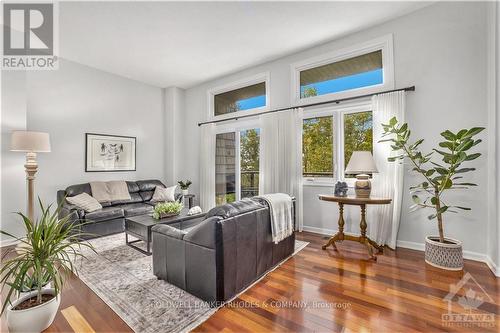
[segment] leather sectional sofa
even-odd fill
[[[252,198],[216,207],[208,212],[204,220],[194,227],[187,230],[182,230],[166,225],[157,225],[152,228],[153,242],[153,272],[157,277],[177,286],[198,297],[215,305],[221,302],[229,300],[247,287],[294,252],[295,238],[294,234],[277,244],[272,241],[269,207],[266,202],[257,198]]]
[[[60,217],[71,215],[70,222],[81,224],[81,232],[90,234],[89,238],[107,235],[124,231],[124,221],[126,217],[141,215],[151,213],[155,204],[151,200],[156,186],[165,186],[160,180],[141,180],[137,181],[126,181],[131,200],[102,203],[103,209],[88,213],[67,202],[64,198],[77,195],[85,192],[92,196],[90,184],[88,183],[72,185],[63,190],[57,191],[57,198],[58,204],[62,204],[62,208],[60,212]],[[182,201],[182,194],[176,194],[176,200]]]

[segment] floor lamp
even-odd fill
[[[51,152],[49,133],[26,131],[13,131],[11,138],[11,151],[24,152],[26,153],[26,163],[25,165],[28,195],[27,206],[27,215],[33,222],[34,218],[34,185],[35,177],[38,167],[36,157],[36,153],[41,152]]]

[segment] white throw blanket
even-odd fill
[[[258,196],[263,199],[268,203],[270,208],[270,212],[272,235],[273,240],[276,244],[289,236],[293,234],[293,226],[292,211],[293,207],[292,198],[288,194],[280,193],[276,193],[272,194],[267,194]]]
[[[114,201],[129,200],[131,199],[126,182],[124,181],[110,181],[108,182],[90,182],[91,189],[93,197],[99,202],[109,202]]]

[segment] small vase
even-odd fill
[[[189,194],[189,190],[187,189],[183,190],[182,189],[182,194],[185,196]]]

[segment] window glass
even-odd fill
[[[371,86],[383,83],[382,50],[378,50],[370,53],[343,60],[309,69],[300,72],[300,97],[304,98],[349,90],[364,87]]]
[[[236,156],[235,133],[230,133],[216,134],[216,176],[216,204],[219,205],[226,203],[233,202],[236,200],[235,190],[236,184],[235,180],[236,176],[235,169]]]
[[[250,197],[258,195],[259,185],[259,153],[260,129],[251,129],[240,132],[240,179],[241,193],[240,197],[243,198]]]
[[[334,170],[333,165],[333,117],[323,117],[307,119],[303,120],[303,175],[306,177],[333,177]]]
[[[349,113],[344,115],[344,167],[346,167],[348,163],[353,151],[369,151],[373,153],[373,148],[372,111],[367,112]],[[355,175],[346,174],[345,177],[350,178],[355,177]]]
[[[266,106],[266,82],[260,83],[241,88],[218,94],[214,96],[214,112],[215,116],[221,115],[234,112],[247,110]]]

